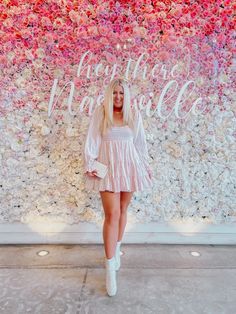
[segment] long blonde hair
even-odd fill
[[[134,112],[131,107],[131,97],[129,88],[128,84],[126,80],[122,78],[116,78],[111,81],[107,87],[105,91],[104,99],[103,103],[104,111],[104,118],[101,124],[101,132],[103,135],[106,133],[108,128],[112,127],[114,125],[113,118],[113,91],[116,86],[119,85],[123,87],[124,93],[123,105],[122,109],[123,115],[123,120],[125,125],[127,124],[130,128],[134,128]]]

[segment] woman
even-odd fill
[[[127,209],[131,200],[134,191],[141,191],[144,189],[152,187],[152,176],[150,167],[148,163],[148,154],[145,133],[143,125],[141,113],[130,106],[130,92],[126,79],[113,79],[108,86],[105,93],[103,104],[95,108],[90,123],[85,144],[84,154],[85,168],[85,186],[88,190],[99,191],[104,209],[105,217],[103,228],[103,237],[105,249],[106,283],[107,292],[109,296],[115,295],[117,291],[116,280],[116,271],[120,266],[120,247],[126,224],[127,218]],[[93,166],[94,159],[108,166],[108,172],[104,178],[96,177],[97,171]]]

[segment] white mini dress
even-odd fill
[[[104,109],[102,104],[101,106],[96,107],[91,118],[87,135],[84,148],[84,163],[85,187],[87,190],[98,191],[105,191],[105,190],[113,192],[128,191],[141,191],[153,188],[152,178],[150,177],[151,169],[148,161],[149,155],[148,155],[146,139],[141,114],[139,110],[136,110],[135,115],[135,125],[134,132],[128,125],[122,126],[114,126],[109,129],[106,134],[102,136],[99,127],[104,115]],[[92,177],[88,176],[85,172],[94,170],[92,164],[94,160],[96,160],[107,165],[108,167],[108,172],[104,178]]]

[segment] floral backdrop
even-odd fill
[[[1,172],[1,194],[0,223],[18,221],[26,223],[48,220],[73,224],[82,221],[100,221],[102,213],[99,194],[89,193],[84,189],[83,164],[82,156],[85,137],[91,113],[102,100],[104,89],[111,79],[118,76],[127,77],[132,95],[131,106],[138,106],[142,112],[155,183],[153,191],[135,192],[129,210],[134,222],[189,220],[223,223],[236,221],[236,161],[235,76],[233,55],[235,51],[235,16],[236,2],[231,0],[165,1],[122,1],[22,0],[3,0],[0,4],[0,59],[1,75],[0,112],[1,138],[0,152]]]

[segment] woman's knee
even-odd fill
[[[111,193],[106,191],[104,192],[100,192],[102,199],[103,206],[105,215],[106,222],[113,223],[119,220],[120,210],[120,193]]]
[[[111,210],[107,211],[105,211],[105,218],[106,222],[111,223],[117,223],[119,221],[120,213],[119,208],[116,209],[112,208]]]

